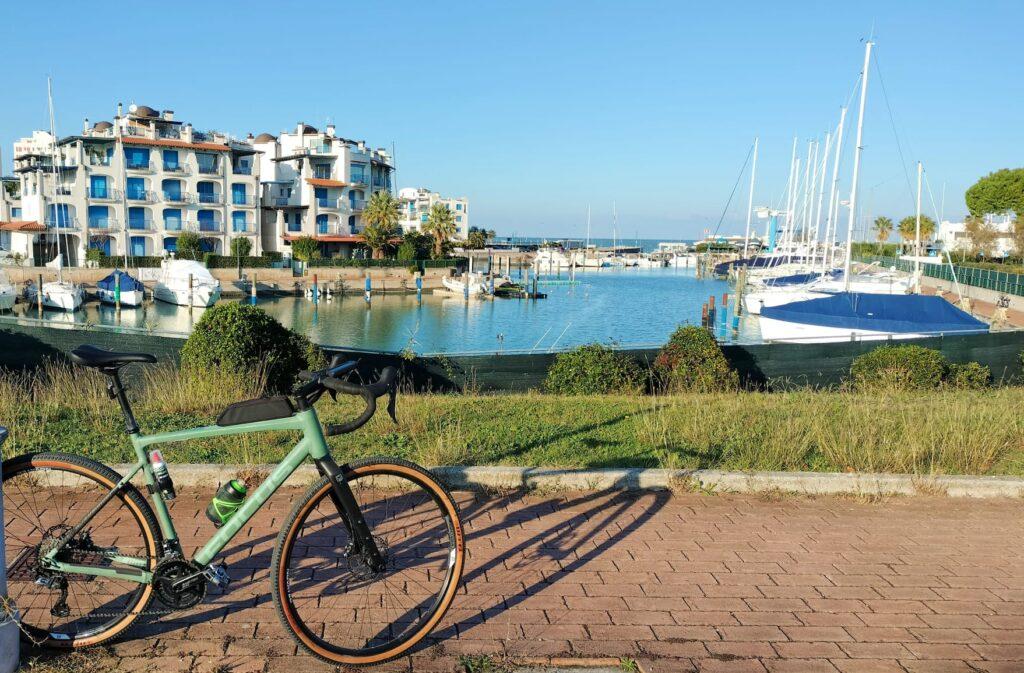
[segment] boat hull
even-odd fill
[[[768,343],[775,342],[808,343],[827,343],[851,341],[898,340],[920,338],[930,335],[926,333],[896,333],[850,328],[843,328],[814,325],[769,319],[762,316],[758,320],[762,340]]]
[[[130,290],[128,291],[121,291],[120,296],[120,306],[135,307],[143,305],[144,293],[140,290]],[[102,303],[114,305],[117,303],[114,291],[97,288],[95,295]]]
[[[158,283],[154,286],[153,293],[154,299],[167,303],[182,306],[205,307],[211,306],[220,299],[221,287],[198,286],[191,289],[174,287],[163,283]]]
[[[0,311],[7,311],[12,310],[16,302],[17,292],[13,286],[8,285],[0,287]]]
[[[43,284],[42,291],[42,307],[64,311],[74,311],[80,309],[83,299],[83,294],[80,287],[67,283],[52,282]],[[25,293],[26,300],[31,304],[37,304],[39,300],[35,286],[30,286]]]

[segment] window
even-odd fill
[[[462,222],[463,218],[463,216],[459,215],[455,217],[457,222]]]
[[[128,210],[128,225],[129,229],[146,229],[146,209],[141,207],[130,207]]]
[[[421,222],[426,223],[428,220],[428,214],[424,213],[425,214],[421,214],[420,219]]]
[[[127,178],[126,189],[126,198],[133,200],[145,200],[145,178]]]
[[[100,206],[90,205],[88,208],[88,222],[90,227],[101,228],[107,228],[109,224],[109,208],[106,206]]]
[[[163,240],[163,249],[168,252],[177,252],[177,237],[165,237]]]
[[[51,204],[48,209],[47,225],[57,227],[70,227],[71,224],[69,208],[67,204]]]
[[[461,203],[457,203],[456,205],[456,209],[457,211],[461,211],[463,208],[462,204]]]
[[[366,184],[368,182],[366,172],[366,165],[354,163],[351,166],[351,182]]]
[[[197,216],[200,231],[217,231],[215,219],[215,215],[213,210],[200,210],[197,212]]]
[[[146,252],[146,245],[145,247],[146,238],[142,236],[132,236],[130,239],[130,254],[133,256],[145,256]]]
[[[149,167],[149,162],[150,158],[149,149],[144,148],[126,147],[125,152],[126,161],[128,169],[144,169]]]
[[[99,199],[104,199],[108,198],[107,182],[107,177],[105,176],[94,175],[90,177],[90,198]]]
[[[171,201],[180,202],[182,198],[181,181],[174,179],[163,180],[162,187],[165,201]]]
[[[88,246],[91,249],[99,250],[102,255],[106,256],[110,256],[111,252],[111,238],[108,236],[102,235],[104,236],[95,236],[90,238]]]
[[[232,184],[232,203],[235,205],[246,205],[247,203],[246,185],[243,183]]]
[[[326,164],[319,164],[314,166],[314,177],[320,179],[331,179],[331,169],[330,165]]]
[[[20,220],[22,216],[22,208],[18,207],[12,207],[11,212],[11,216],[13,220]]]
[[[162,154],[163,158],[163,166],[165,171],[175,171],[180,169],[179,158],[179,154],[177,150],[163,150]]]
[[[316,219],[317,229],[317,233],[321,235],[327,234],[329,228],[327,215],[317,215]]]
[[[164,225],[165,230],[170,231],[180,231],[182,228],[182,211],[179,209],[166,209],[163,211]],[[166,239],[165,242],[165,250],[166,246]],[[176,243],[176,239],[173,239]]]
[[[246,213],[242,211],[232,211],[232,227],[234,232],[244,232],[247,230]]]
[[[11,231],[0,231],[0,249],[7,251],[11,249]]]
[[[213,174],[217,172],[217,155],[206,153],[196,153],[196,158],[200,174],[201,173]]]

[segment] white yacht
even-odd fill
[[[475,272],[464,275],[448,276],[442,278],[442,285],[450,292],[460,295],[467,295],[467,283],[469,296],[480,296],[490,294],[491,290],[492,277],[479,272]],[[512,282],[507,277],[495,275],[493,279],[493,290]]]
[[[154,286],[153,295],[156,300],[183,306],[206,307],[211,306],[221,297],[221,285],[203,265],[196,261],[186,260],[168,260],[163,263],[160,274]]]
[[[63,264],[63,255],[59,254],[51,261],[45,265],[50,268],[56,268],[58,273],[58,280],[43,283],[41,297],[36,283],[29,281],[24,292],[25,300],[31,304],[36,305],[41,301],[43,307],[66,311],[74,311],[79,309],[83,301],[83,292],[81,287],[73,282],[63,280],[62,272]]]

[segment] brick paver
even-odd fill
[[[460,655],[568,663],[626,657],[637,659],[644,671],[827,671],[831,672],[996,671],[1024,670],[1024,525],[1019,501],[974,501],[919,497],[869,503],[843,498],[760,498],[756,496],[647,494],[477,495],[459,492],[470,554],[465,584],[450,613],[427,644],[410,657],[382,669],[424,671],[461,670]],[[227,594],[214,596],[188,613],[149,621],[136,631],[136,639],[112,646],[123,671],[317,671],[329,669],[298,650],[276,619],[269,593],[267,568],[280,523],[301,491],[287,488],[279,493],[226,552],[234,583]],[[201,513],[210,492],[181,496],[172,506],[188,550],[213,532]]]

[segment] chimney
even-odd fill
[[[305,125],[304,122],[300,121],[297,126],[296,134],[300,136],[302,136]]]
[[[336,128],[334,124],[327,124],[326,129],[327,135],[333,138],[335,135]]]
[[[167,121],[173,121],[174,119],[174,111],[172,110],[164,110],[163,113],[163,118]]]
[[[88,118],[84,118],[83,123],[83,135],[87,133],[89,129],[89,122]]]
[[[117,105],[117,115],[116,113],[117,118],[121,118],[123,115],[123,106],[121,102],[118,102]]]

